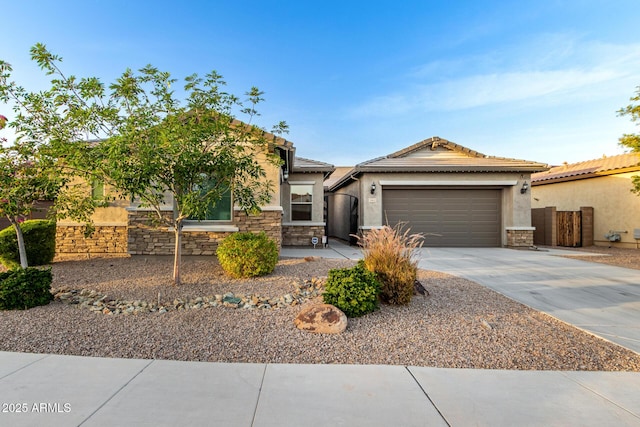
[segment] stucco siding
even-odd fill
[[[282,184],[281,187],[283,214],[283,223],[290,225],[300,225],[300,222],[293,222],[291,218],[291,197],[290,186],[296,184],[313,185],[313,195],[312,218],[310,222],[316,225],[324,222],[324,194],[323,179],[324,175],[321,173],[305,173],[303,174],[290,174],[288,181]]]
[[[551,184],[537,185],[532,188],[532,208],[541,208],[555,206],[558,211],[576,211],[585,206],[594,208],[594,244],[607,246],[611,244],[604,236],[610,231],[625,231],[628,233],[621,233],[621,242],[612,244],[613,246],[628,247],[636,248],[636,241],[633,237],[634,228],[640,228],[640,197],[630,191],[632,187],[631,177],[639,173],[635,172]]]

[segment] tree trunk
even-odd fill
[[[25,269],[28,267],[28,263],[25,244],[23,234],[17,219],[12,217],[8,217],[10,222],[13,226],[16,232],[17,241],[19,254],[20,264],[23,269]]]
[[[176,220],[174,225],[175,241],[174,256],[174,260],[173,279],[176,286],[181,284],[180,272],[181,260],[181,250],[182,224],[182,220]]]

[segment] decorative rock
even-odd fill
[[[344,332],[347,326],[347,317],[343,312],[334,306],[329,304],[311,305],[302,310],[294,320],[294,323],[297,328],[309,332],[325,334],[336,334]]]
[[[223,302],[226,303],[237,306],[241,301],[241,298],[239,298],[232,295],[234,294],[230,294],[230,297],[229,295],[225,295],[224,299],[223,297]]]
[[[159,294],[157,303],[140,300],[127,301],[123,300],[116,300],[109,296],[100,294],[94,290],[82,289],[71,289],[63,288],[53,291],[54,299],[64,304],[77,304],[79,308],[92,310],[97,313],[116,315],[122,314],[126,315],[157,312],[161,314],[170,311],[183,311],[195,309],[205,309],[211,307],[220,307],[254,309],[265,309],[270,310],[294,306],[321,295],[324,286],[321,279],[314,278],[300,283],[293,283],[295,291],[278,297],[266,297],[254,294],[248,295],[235,294],[231,292],[227,293],[193,298],[186,301],[178,297],[163,307]]]

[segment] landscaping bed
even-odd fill
[[[225,362],[379,364],[467,368],[508,369],[640,371],[640,355],[593,336],[522,305],[468,280],[432,271],[419,271],[419,279],[430,295],[416,295],[408,306],[381,305],[379,310],[359,318],[349,319],[348,329],[340,335],[319,335],[297,330],[292,321],[303,305],[323,302],[321,296],[298,297],[300,285],[316,277],[321,284],[329,269],[354,266],[353,261],[317,259],[281,259],[271,275],[253,279],[229,279],[213,257],[185,257],[183,263],[183,286],[171,286],[171,257],[137,256],[58,261],[53,264],[53,292],[85,290],[85,294],[106,295],[109,301],[131,301],[156,305],[155,310],[146,309],[106,313],[85,304],[58,301],[25,311],[0,311],[0,350],[92,356]],[[273,302],[262,308],[248,304],[210,304],[211,298],[230,294],[250,300],[252,295]],[[207,304],[174,304],[198,300]]]
[[[586,261],[601,263],[621,267],[636,269],[640,269],[640,249],[635,249],[597,246],[589,246],[591,247],[577,248],[567,248],[561,247],[557,248],[576,252],[576,255],[565,255],[569,258],[574,258]],[[588,257],[584,255],[588,253]]]

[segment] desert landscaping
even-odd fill
[[[338,335],[314,334],[296,329],[292,321],[303,306],[322,303],[322,284],[331,268],[353,267],[354,261],[313,258],[280,260],[272,274],[253,279],[229,279],[213,257],[184,257],[182,286],[171,285],[171,258],[159,256],[122,257],[58,259],[52,265],[53,277],[52,292],[58,296],[48,305],[30,309],[0,312],[0,351],[11,351],[109,357],[255,363],[372,364],[495,369],[541,370],[640,371],[640,355],[592,335],[524,306],[468,280],[432,271],[419,270],[419,279],[429,295],[416,294],[408,306],[380,305],[380,309],[362,317],[349,319],[347,330]],[[638,268],[638,251],[593,248],[606,256],[586,258],[593,261]]]

